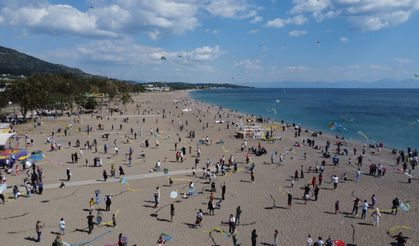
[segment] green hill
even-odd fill
[[[81,70],[76,68],[72,68],[62,65],[50,63],[14,50],[0,46],[0,74],[8,74],[17,76],[22,75],[29,76],[36,73],[66,74],[72,74],[80,76],[88,75]]]

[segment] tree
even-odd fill
[[[125,105],[130,102],[132,101],[131,95],[128,93],[124,93],[121,98],[121,100],[123,104],[124,105]]]
[[[94,110],[96,108],[97,104],[96,100],[92,97],[88,97],[86,101],[85,100],[84,108],[90,110]]]

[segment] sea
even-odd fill
[[[308,129],[321,131],[328,134],[342,136],[347,139],[370,144],[383,143],[385,147],[401,149],[412,148],[419,148],[419,89],[334,89],[312,88],[308,89],[292,88],[241,88],[237,89],[221,89],[193,90],[190,94],[193,99],[245,113],[272,119],[278,122],[282,121],[299,124]]]

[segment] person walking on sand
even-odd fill
[[[361,171],[359,167],[356,172],[355,182],[356,180],[356,182],[360,182]]]
[[[94,221],[93,223],[94,216],[91,211],[90,213],[89,211],[89,215],[86,217],[88,221],[88,232],[90,235],[94,227]]]
[[[340,208],[339,203],[339,199],[337,202],[336,200],[335,207],[335,214],[336,214],[340,213],[340,209],[339,206]]]
[[[66,169],[67,181],[70,181],[72,174],[70,168],[68,168]]]
[[[112,162],[111,167],[110,173],[112,178],[115,178],[115,166]]]
[[[125,174],[124,170],[123,170],[122,166],[119,166],[119,173],[120,177],[124,176]]]
[[[400,205],[400,202],[398,198],[396,197],[392,202],[392,214],[397,215],[398,209]]]
[[[376,204],[377,200],[375,194],[373,194],[371,198],[371,208],[374,209],[374,207]]]
[[[155,205],[154,203],[154,208],[157,208],[159,204],[160,198],[160,192],[159,187],[157,187],[155,192],[154,195],[154,201]]]
[[[59,222],[59,232],[62,236],[63,235],[65,234],[65,222],[63,218],[61,218]]]
[[[316,185],[314,189],[315,202],[316,201],[318,200],[319,189],[320,190],[318,186]]]
[[[311,184],[313,188],[314,189],[317,183],[316,177],[314,177],[316,176],[312,177]]]
[[[214,206],[213,201],[211,198],[208,202],[208,214],[211,215],[215,215],[215,210]]]
[[[198,228],[196,227],[201,227],[202,225],[203,213],[201,209],[200,208],[197,212],[196,216],[196,220],[195,227]]]
[[[229,228],[229,233],[233,233],[234,228],[235,230],[236,219],[233,214],[230,214],[229,221],[228,220]]]
[[[96,203],[94,199],[95,198],[91,198],[89,202],[89,210],[91,213],[94,209],[94,207]]]
[[[381,218],[381,214],[378,208],[376,208],[376,210],[372,213],[373,221],[373,225],[375,226],[379,226],[380,218]]]
[[[333,246],[334,244],[330,236],[329,236],[325,243],[325,246]]]
[[[367,209],[368,211],[369,206],[368,202],[366,201],[368,200],[364,200],[362,207],[362,210],[361,219],[366,219]]]
[[[353,207],[352,214],[355,218],[356,214],[357,216],[359,204],[360,199],[356,197],[356,199],[354,201]]]
[[[258,236],[256,232],[256,229],[253,229],[251,235],[251,241],[252,245],[250,246],[256,246],[257,242],[257,238]]]
[[[287,197],[288,195],[288,208],[291,209],[292,205],[292,198],[293,198],[291,194],[292,193],[288,193]]]
[[[240,206],[239,205],[236,209],[236,226],[239,226],[240,224],[240,220],[242,211]]]
[[[115,229],[117,227],[116,216],[115,214],[112,214],[112,224]]]
[[[173,202],[170,204],[170,222],[173,222],[173,218],[175,215],[175,206]]]
[[[322,237],[318,237],[318,241],[316,242],[317,246],[324,246],[324,240],[323,242]]]
[[[110,195],[106,195],[105,200],[106,207],[106,211],[110,211],[112,202],[112,196]]]
[[[274,236],[272,246],[278,246],[279,236],[279,232],[276,228],[274,231]]]
[[[255,181],[254,170],[252,170],[250,171],[251,179],[252,184],[256,182]]]
[[[308,239],[307,237],[306,244],[307,242],[306,246],[313,246],[313,240],[310,234],[308,234]]]
[[[36,227],[35,225],[36,229],[37,237],[36,242],[40,242],[41,240],[42,230],[45,225],[44,223],[38,220],[36,223]]]
[[[108,175],[106,171],[107,170],[103,170],[103,174],[104,182],[106,182],[108,177]]]
[[[222,186],[221,184],[222,194],[222,199],[224,202],[225,198],[226,186],[224,182]]]

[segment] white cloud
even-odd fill
[[[288,19],[288,21],[290,24],[301,25],[305,24],[307,22],[307,18],[303,15],[298,15],[290,19]]]
[[[117,34],[109,30],[102,30],[98,27],[96,22],[97,18],[93,15],[81,12],[74,8],[68,5],[48,5],[44,7],[22,7],[18,9],[11,9],[7,7],[1,9],[1,16],[5,19],[7,23],[13,26],[21,26],[33,30],[41,32],[54,34],[61,33],[79,34],[86,36],[101,36],[116,37]]]
[[[363,31],[376,31],[381,29],[398,25],[404,23],[411,17],[413,13],[419,11],[419,0],[338,0],[334,1],[328,0],[293,0],[293,6],[290,12],[293,14],[311,13],[312,17],[320,22],[326,19],[342,16],[347,19],[356,26]]]
[[[149,37],[151,40],[155,40],[159,39],[160,35],[160,34],[159,30],[153,30],[155,31],[150,31],[147,33]]]
[[[252,60],[248,59],[244,59],[246,60],[242,60],[236,63],[235,66],[238,67],[242,68],[246,70],[259,71],[263,69],[263,68],[259,59]]]
[[[414,62],[410,59],[406,58],[395,58],[392,60],[400,65],[403,65],[408,64]]]
[[[188,52],[180,52],[176,54],[180,54],[185,58],[196,61],[211,61],[217,58],[225,52],[221,50],[219,46],[210,47],[208,46],[202,46],[204,47],[200,47]]]
[[[4,19],[1,15],[0,17],[0,23],[1,25],[4,21]]]
[[[289,24],[298,25],[302,25],[306,23],[307,22],[307,18],[305,16],[301,15],[298,15],[291,18],[284,19],[280,18],[272,19],[274,20],[267,21],[266,26],[269,27],[278,28],[282,28]]]
[[[249,34],[257,34],[261,31],[258,29],[253,29],[251,30],[250,30],[246,33]]]
[[[345,37],[341,37],[339,38],[340,42],[345,43],[349,42],[349,38]]]
[[[214,16],[218,16],[226,18],[246,18],[253,17],[257,15],[257,13],[253,5],[249,4],[247,0],[211,0],[206,7],[207,11]]]
[[[308,32],[304,30],[294,30],[289,32],[289,36],[294,37],[299,37],[303,36]]]
[[[259,16],[256,16],[249,22],[254,24],[255,23],[257,23],[263,21],[263,17]]]
[[[319,13],[326,9],[331,7],[333,3],[329,0],[293,0],[294,7],[291,9],[291,13],[294,14],[299,14],[308,12]]]
[[[219,46],[203,46],[187,51],[168,51],[158,47],[155,47],[139,44],[129,39],[122,40],[104,40],[91,42],[90,44],[73,49],[75,50],[68,49],[52,52],[51,55],[57,58],[67,58],[76,60],[85,63],[102,63],[119,65],[124,64],[158,64],[162,62],[166,62],[172,65],[182,67],[187,65],[193,68],[198,63],[210,62],[216,59],[220,56],[225,53]],[[166,58],[166,61],[161,60],[162,56]]]
[[[119,0],[112,3],[106,2],[99,4],[93,8],[83,11],[69,5],[61,4],[53,4],[46,1],[41,1],[35,4],[31,1],[26,1],[18,0],[20,4],[16,4],[11,1],[7,1],[0,4],[0,17],[5,19],[5,23],[13,26],[37,32],[57,34],[70,34],[84,36],[102,36],[109,37],[126,36],[133,33],[143,33],[148,35],[153,39],[157,38],[163,33],[167,33],[180,34],[194,29],[199,25],[198,16],[199,9],[201,6],[196,0],[184,0],[180,1],[162,0]]]
[[[287,24],[285,19],[277,18],[272,20],[271,20],[266,23],[266,26],[269,27],[277,28],[281,28],[285,27],[286,23]]]
[[[351,17],[352,21],[358,25],[361,29],[363,31],[376,31],[384,28],[398,25],[405,22],[410,18],[411,12],[409,11],[396,11],[396,12],[380,14],[381,15],[374,15],[359,17]]]

